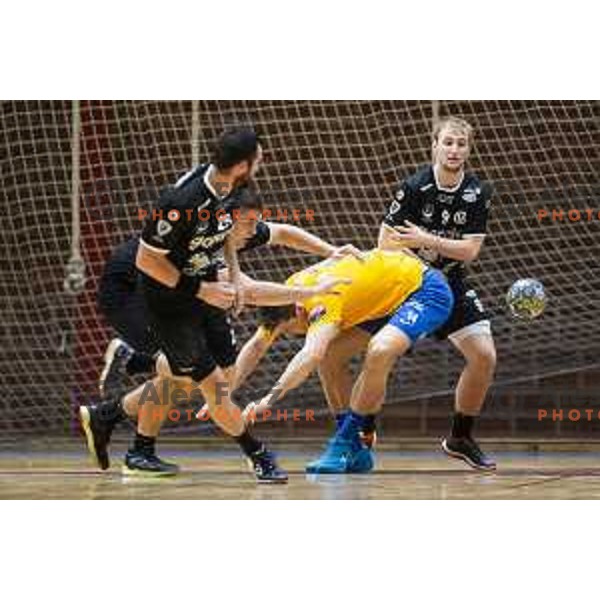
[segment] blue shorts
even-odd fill
[[[439,270],[429,269],[424,274],[422,286],[404,301],[393,315],[380,319],[363,323],[358,326],[373,335],[385,326],[390,325],[402,331],[414,344],[419,340],[433,333],[447,322],[452,312],[454,304],[454,295],[445,277]]]

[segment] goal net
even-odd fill
[[[208,158],[211,144],[226,125],[252,122],[263,136],[266,157],[258,181],[270,207],[290,210],[314,211],[314,220],[296,222],[335,244],[352,243],[364,249],[373,246],[395,182],[430,159],[430,134],[433,118],[450,114],[465,117],[476,129],[476,145],[470,166],[495,185],[489,233],[481,259],[471,268],[473,284],[492,314],[499,359],[497,382],[509,384],[598,366],[600,347],[600,215],[598,174],[600,170],[600,103],[591,101],[492,101],[476,102],[386,101],[217,101],[160,102],[132,101],[30,102],[12,101],[0,103],[0,149],[2,204],[0,301],[2,309],[0,359],[0,439],[29,434],[66,433],[74,428],[75,408],[96,398],[102,355],[112,334],[96,307],[96,289],[101,269],[112,248],[140,228],[137,209],[146,205],[154,190],[173,181],[191,166]],[[455,385],[462,362],[449,344],[427,341],[397,365],[389,390],[390,402],[448,393]],[[511,282],[520,277],[535,277],[545,284],[550,300],[541,320],[527,326],[510,321],[502,299]],[[244,255],[243,267],[251,276],[279,281],[316,259],[287,250],[270,248]],[[240,394],[241,401],[258,398],[274,381],[299,343],[283,339]],[[288,405],[324,405],[316,376],[291,395]],[[254,329],[253,313],[249,310],[236,325],[239,341],[245,341]]]

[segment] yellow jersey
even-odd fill
[[[307,312],[310,329],[325,324],[337,324],[343,329],[348,329],[360,323],[384,317],[392,313],[414,292],[421,287],[425,265],[417,258],[404,253],[378,250],[366,252],[364,262],[351,256],[338,260],[329,259],[293,275],[286,281],[287,285],[310,287],[316,284],[325,277],[347,278],[351,280],[351,284],[341,284],[335,288],[337,295],[327,294],[312,297],[298,304]]]

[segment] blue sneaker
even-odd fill
[[[346,472],[357,474],[367,473],[373,470],[374,466],[374,459],[373,452],[368,447],[363,447],[354,454],[352,459],[349,464]]]
[[[310,463],[306,467],[306,472],[310,474],[329,474],[362,473],[369,472],[373,467],[373,460],[371,452],[367,449],[351,441],[336,437],[330,441],[324,453],[316,460]]]

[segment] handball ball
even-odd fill
[[[512,316],[518,319],[523,320],[530,321],[538,317],[543,313],[547,301],[545,289],[541,282],[530,278],[516,280],[511,286],[507,294],[506,299]]]

